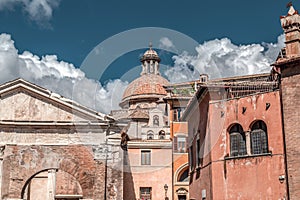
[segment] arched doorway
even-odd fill
[[[21,195],[22,199],[27,200],[34,200],[38,199],[51,200],[55,199],[56,200],[77,200],[82,199],[83,195],[82,194],[82,190],[80,185],[76,178],[70,174],[61,170],[52,169],[48,169],[39,172],[35,174],[30,178],[26,182]]]
[[[178,200],[186,200],[187,198],[188,190],[184,188],[178,188],[180,189],[176,190],[176,195],[177,193]]]

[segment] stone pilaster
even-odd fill
[[[251,155],[251,138],[250,131],[246,131],[245,133],[246,141],[246,147],[247,155]]]
[[[56,171],[55,169],[52,169],[48,170],[48,178],[47,193],[47,200],[55,200],[55,196],[56,180]]]
[[[107,160],[107,171],[106,169],[107,177],[107,185],[106,190],[107,196],[106,196],[108,200],[122,200],[123,198],[123,152],[120,147],[119,142],[114,143],[116,144],[111,144],[111,148],[110,155]]]
[[[94,159],[96,163],[97,170],[96,171],[96,183],[94,187],[94,196],[95,198],[100,200],[105,199],[105,195],[108,193],[104,192],[107,190],[107,161],[108,157],[111,157],[111,146],[110,146],[106,144],[101,144],[97,146],[95,146],[93,147]]]

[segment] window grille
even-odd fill
[[[150,187],[141,187],[140,190],[140,199],[143,200],[151,200],[151,198],[152,188]]]
[[[265,124],[263,121],[259,121],[254,124],[253,123],[251,134],[251,153],[254,154],[259,154],[268,153],[268,148],[267,133],[267,129]]]
[[[242,128],[238,123],[231,128],[229,134],[230,132],[230,155],[233,156],[240,156],[245,155],[247,154],[246,147],[246,138]]]

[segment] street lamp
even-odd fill
[[[166,184],[164,185],[165,195],[165,200],[169,200],[168,196],[167,198],[168,185]]]

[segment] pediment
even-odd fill
[[[176,193],[179,195],[186,195],[188,192],[188,190],[184,188],[180,188],[176,190]]]
[[[107,121],[104,114],[96,112],[81,105],[69,99],[67,99],[59,95],[39,86],[26,81],[22,79],[19,79],[0,85],[0,120],[5,121],[5,120],[14,121],[103,121],[101,122]]]

